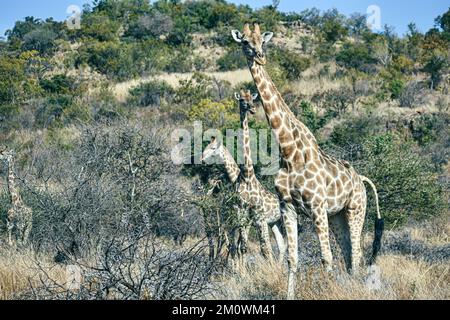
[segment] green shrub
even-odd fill
[[[187,73],[193,71],[194,63],[192,50],[187,46],[182,46],[176,49],[178,50],[172,49],[171,58],[168,64],[164,67],[164,71],[168,72],[181,73]]]
[[[68,94],[73,93],[74,88],[75,84],[74,85],[75,80],[72,78],[65,75],[56,75],[49,79],[43,79],[40,81],[40,85],[45,91],[49,93],[64,94]]]
[[[394,99],[398,99],[401,95],[405,86],[404,82],[400,79],[392,79],[388,84],[388,89],[390,93],[391,98]]]
[[[276,55],[275,53],[275,58],[283,69],[284,72],[287,79],[291,81],[301,79],[301,73],[310,67],[311,63],[310,59],[306,57],[301,56],[295,53],[291,52],[287,50],[277,50]]]
[[[341,147],[350,146],[357,146],[362,144],[368,137],[381,133],[385,128],[385,121],[380,117],[375,116],[371,115],[363,115],[365,116],[356,117],[352,116],[335,126],[330,136],[330,142]]]
[[[431,143],[436,142],[442,132],[449,132],[450,124],[450,117],[444,113],[437,113],[435,114],[424,114],[414,120],[413,124],[411,126],[412,135],[415,141],[417,141],[421,146],[425,146]]]
[[[118,31],[120,27],[120,21],[114,20],[103,14],[93,13],[87,15],[83,15],[83,18],[81,23],[82,27],[80,31],[82,35],[90,37],[99,41],[112,41],[118,39]]]
[[[240,69],[247,67],[247,60],[243,54],[240,49],[229,49],[223,56],[218,59],[217,64],[219,68],[220,71],[226,71]]]
[[[236,123],[239,122],[239,113],[237,109],[236,103],[232,100],[224,100],[219,102],[215,102],[209,99],[203,99],[197,104],[192,107],[188,114],[189,120],[192,121],[202,121],[205,127],[214,127],[218,128],[223,127],[227,127]]]
[[[384,217],[388,227],[395,226],[400,226],[411,218],[417,220],[428,218],[442,214],[445,209],[445,198],[430,160],[427,156],[420,156],[414,145],[403,141],[390,134],[384,134],[367,139],[363,144],[362,152],[358,160],[358,168],[360,173],[368,177],[376,184],[378,191],[382,216]],[[372,194],[369,190],[370,201],[368,207],[369,216],[376,216],[375,207]]]
[[[172,100],[173,96],[175,92],[173,88],[165,81],[152,81],[143,83],[136,87],[130,90],[130,103],[143,107],[150,106],[159,106],[163,103]]]
[[[375,60],[371,56],[369,50],[365,44],[355,43],[346,43],[340,52],[336,55],[336,61],[339,65],[349,69],[355,69],[359,71],[367,71],[370,69],[370,65],[374,64]]]

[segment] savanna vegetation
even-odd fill
[[[254,244],[250,249],[252,260],[236,269],[230,268],[227,262],[226,230],[235,227],[236,196],[222,165],[174,164],[171,158],[173,130],[183,128],[193,131],[193,121],[202,121],[203,129],[215,128],[222,131],[240,128],[238,108],[233,96],[241,87],[255,90],[244,56],[230,36],[231,29],[241,29],[246,21],[259,21],[262,29],[275,32],[274,42],[267,47],[268,71],[294,114],[312,130],[324,150],[351,163],[362,174],[371,178],[379,190],[381,211],[388,230],[380,260],[383,288],[375,292],[366,288],[364,278],[340,278],[341,285],[321,274],[319,248],[308,219],[301,221],[300,278],[299,298],[314,299],[385,298],[391,299],[450,298],[449,252],[450,110],[450,9],[436,18],[434,28],[424,31],[411,22],[406,35],[398,36],[390,25],[377,34],[367,28],[363,14],[343,15],[336,10],[283,13],[275,5],[257,9],[220,0],[183,1],[97,0],[83,8],[80,29],[71,29],[63,22],[28,17],[16,23],[0,43],[0,142],[16,152],[16,171],[21,195],[34,214],[30,245],[17,252],[6,245],[6,213],[10,205],[5,179],[0,185],[0,299],[163,299],[238,298],[252,299],[283,298],[286,286],[284,265],[263,263]],[[65,288],[67,265],[76,265],[83,270],[82,288],[74,291]],[[374,200],[369,191],[365,246],[368,250],[375,211]],[[261,108],[251,120],[250,127],[269,129]],[[264,185],[274,192],[272,176],[259,175],[264,164],[256,163],[256,170]],[[1,162],[0,171],[5,178],[6,166]],[[258,241],[252,231],[252,242]],[[188,156],[197,157],[190,149]]]

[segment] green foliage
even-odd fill
[[[121,44],[117,42],[92,42],[84,48],[80,50],[80,54],[77,59],[76,64],[86,63],[93,68],[101,73],[113,78],[123,79],[127,79],[137,74],[137,66],[131,54],[132,46]]]
[[[120,27],[120,23],[103,14],[84,14],[81,24],[82,26],[81,34],[99,41],[113,41],[117,39],[118,35],[118,31]]]
[[[200,100],[209,98],[211,95],[211,90],[212,82],[211,78],[204,74],[200,73],[196,73],[189,79],[180,81],[180,86],[176,93],[176,98],[175,102],[181,104],[190,106],[194,104],[197,104]]]
[[[448,71],[449,65],[449,56],[450,56],[448,52],[446,53],[438,51],[434,51],[429,57],[426,62],[422,70],[430,75],[430,85],[431,89],[437,88],[442,80],[444,72]]]
[[[324,13],[322,20],[321,30],[324,38],[328,43],[334,43],[342,39],[348,35],[348,30],[345,24],[345,20],[346,20],[345,16],[341,15],[335,8]]]
[[[370,68],[368,67],[375,62],[371,56],[369,50],[365,44],[359,43],[345,43],[341,51],[337,54],[336,58],[336,62],[340,65],[346,68],[351,69],[355,69],[359,71],[366,71]]]
[[[390,134],[384,134],[367,139],[363,145],[362,152],[358,160],[360,164],[359,169],[361,173],[371,178],[377,187],[380,199],[381,212],[388,226],[400,226],[410,218],[418,220],[440,215],[445,211],[445,199],[430,161],[425,157],[419,156],[414,145],[399,140]],[[369,205],[369,216],[375,216],[375,205]]]
[[[315,111],[312,105],[308,102],[303,100],[298,108],[293,108],[293,111],[296,116],[314,133],[316,133],[318,129],[320,129],[321,125],[320,120],[318,115]]]
[[[425,146],[438,140],[440,134],[444,132],[449,132],[450,124],[450,118],[443,113],[437,113],[433,114],[426,114],[422,115],[414,121],[411,129],[414,140],[418,142],[420,146]]]
[[[279,63],[283,70],[287,79],[292,81],[297,80],[301,78],[301,73],[310,67],[312,61],[307,57],[301,56],[297,54],[287,50],[277,49],[273,55],[273,59]]]
[[[188,114],[189,121],[202,121],[204,126],[209,127],[219,128],[235,124],[237,122],[239,122],[239,113],[237,109],[236,104],[233,100],[224,100],[219,102],[215,102],[209,99],[203,99],[197,104],[192,107]]]
[[[72,78],[65,75],[56,75],[49,79],[43,79],[40,81],[40,85],[46,92],[54,94],[67,94],[74,93],[75,85],[75,80]]]
[[[193,53],[191,49],[187,46],[181,46],[176,50],[172,49],[170,61],[167,64],[164,69],[165,71],[170,72],[187,73],[193,71],[194,62],[193,57]]]
[[[151,81],[142,84],[130,90],[130,96],[129,103],[137,105],[142,107],[151,106],[159,106],[164,103],[173,99],[175,91],[169,84],[163,81]]]
[[[383,129],[384,122],[382,118],[371,115],[365,115],[358,117],[349,117],[346,121],[342,122],[334,127],[333,131],[330,136],[330,142],[341,147],[352,145],[360,145],[369,137],[380,133]]]
[[[388,89],[391,95],[391,98],[394,99],[398,99],[400,96],[403,90],[405,85],[403,81],[400,79],[392,79],[388,84]]]
[[[50,54],[55,48],[56,44],[56,40],[58,36],[55,32],[46,26],[42,26],[28,33],[24,36],[23,41],[22,49],[28,51],[35,50],[43,54]]]
[[[244,55],[240,49],[233,48],[233,49],[228,50],[224,55],[217,60],[217,64],[219,68],[220,71],[228,71],[232,70],[241,69],[247,67],[247,60]]]

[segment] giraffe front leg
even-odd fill
[[[318,236],[321,249],[322,259],[323,264],[327,271],[332,271],[332,255],[329,237],[329,231],[328,216],[323,204],[321,204],[313,209],[312,207],[313,219],[315,224],[316,230]]]
[[[9,212],[8,211],[8,216],[6,220],[7,227],[8,241],[9,245],[12,246],[13,244],[13,230],[15,225],[13,217],[11,213]]]
[[[287,299],[292,301],[295,297],[295,292],[296,282],[298,263],[298,230],[297,232],[298,221],[297,214],[292,204],[283,204],[281,205],[282,215],[284,222],[287,235],[288,266],[288,288]]]
[[[260,244],[261,252],[262,256],[267,259],[271,259],[272,258],[270,241],[268,224],[264,221],[260,221],[262,220],[256,222],[256,226],[260,240]]]
[[[281,262],[285,259],[284,258],[286,251],[286,246],[284,240],[284,239],[280,231],[279,224],[278,222],[271,227],[273,228],[271,228],[275,238],[277,244],[278,252],[278,261]]]
[[[238,251],[240,255],[240,256],[242,259],[247,252],[248,250],[248,238],[250,226],[246,225],[247,226],[242,226],[239,228],[239,232]]]

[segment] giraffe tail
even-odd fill
[[[376,261],[377,256],[381,248],[381,242],[384,229],[384,220],[381,216],[380,210],[379,207],[379,201],[377,189],[373,182],[368,178],[363,176],[360,176],[361,180],[369,184],[374,192],[377,210],[377,218],[375,222],[375,233],[374,240],[372,248],[372,255],[369,260],[369,265],[373,265]]]

